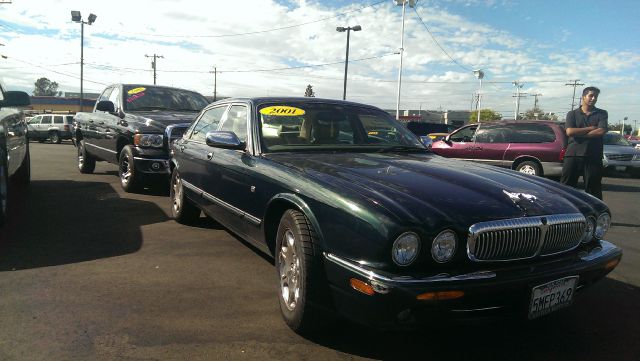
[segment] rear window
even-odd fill
[[[61,116],[54,116],[54,124],[63,124],[63,117]]]

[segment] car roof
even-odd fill
[[[233,98],[226,98],[211,104],[218,104],[234,102],[250,102],[257,106],[264,104],[268,104],[280,102],[297,102],[321,104],[326,104],[345,105],[366,107],[383,111],[380,108],[367,104],[341,100],[324,98],[308,97],[237,97]]]

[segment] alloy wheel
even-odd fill
[[[283,235],[282,245],[279,251],[279,270],[281,294],[282,298],[287,309],[291,311],[296,308],[300,295],[300,260],[296,251],[296,240],[293,232],[288,228]]]

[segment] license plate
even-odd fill
[[[545,284],[537,286],[532,289],[532,294],[528,317],[530,320],[548,314],[557,310],[571,305],[578,279],[578,276],[572,276],[549,282]]]
[[[626,166],[615,166],[615,170],[618,171],[622,171],[622,172],[626,171]]]

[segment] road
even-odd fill
[[[638,245],[640,225],[640,180],[620,176],[604,178],[604,199],[612,209],[614,224],[606,238],[625,249],[621,265],[601,282],[585,291],[571,308],[533,322],[494,319],[427,324],[420,331],[395,333],[373,330],[342,322],[329,332],[303,338],[290,331],[281,319],[276,293],[276,279],[271,260],[204,217],[197,226],[188,227],[172,222],[166,189],[158,189],[139,194],[124,193],[119,186],[116,166],[99,162],[93,175],[82,175],[76,170],[75,149],[71,144],[32,144],[32,182],[11,222],[12,226],[0,231],[0,360],[339,360],[374,359],[573,360],[640,360],[640,249]]]

